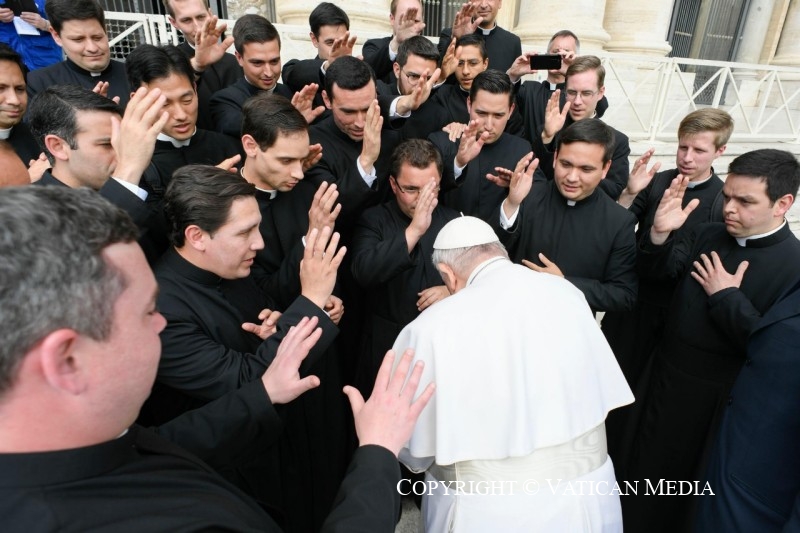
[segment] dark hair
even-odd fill
[[[44,138],[48,135],[55,135],[60,138],[73,149],[77,149],[75,138],[78,129],[76,111],[96,111],[113,113],[122,116],[122,111],[115,102],[88,89],[74,85],[55,85],[45,89],[36,95],[31,102],[28,109],[28,122],[32,134],[48,157],[52,164],[54,160],[45,145]]]
[[[601,61],[597,56],[587,55],[576,57],[573,63],[568,68],[565,77],[567,80],[572,76],[580,73],[594,70],[596,72],[598,80],[598,88],[604,87],[605,69],[602,65]]]
[[[740,155],[731,162],[727,173],[766,181],[767,195],[772,204],[780,198],[788,194],[796,197],[800,183],[800,164],[794,155],[787,151],[772,149],[759,149]]]
[[[470,88],[470,101],[474,102],[478,91],[485,91],[492,94],[507,94],[509,99],[509,106],[513,104],[514,98],[513,86],[508,75],[504,72],[492,69],[488,69],[478,74],[474,79]]]
[[[0,61],[5,61],[9,62],[14,63],[19,67],[24,77],[28,71],[20,55],[15,51],[8,45],[4,43],[0,43]]]
[[[330,2],[321,2],[313,9],[309,16],[309,24],[311,31],[315,37],[319,36],[321,26],[335,26],[344,25],[349,31],[350,25],[350,21],[346,12],[336,5]]]
[[[148,44],[140,44],[128,56],[125,64],[129,85],[134,91],[144,84],[149,84],[155,80],[164,79],[173,74],[183,77],[194,87],[194,72],[188,57],[175,46],[171,45],[159,47]]]
[[[467,46],[474,46],[478,48],[482,59],[487,59],[487,53],[485,41],[482,35],[471,33],[461,36],[456,42],[456,48]]]
[[[174,9],[172,4],[176,1],[174,0],[163,0],[163,4],[169,16],[174,18],[175,14]],[[209,4],[208,0],[201,0],[208,11],[209,8]]]
[[[421,35],[417,35],[409,38],[400,44],[395,61],[402,67],[407,63],[408,56],[412,54],[423,58],[427,60],[432,60],[438,65],[440,61],[440,57],[437,47],[427,38]]]
[[[400,173],[403,164],[407,164],[415,168],[424,169],[428,167],[431,163],[435,163],[440,178],[443,171],[443,160],[440,152],[431,142],[425,139],[412,138],[405,141],[396,146],[392,153],[390,171],[390,175],[396,179]]]
[[[547,48],[547,53],[549,53],[550,48],[554,40],[558,38],[566,37],[570,37],[574,39],[575,43],[575,53],[578,54],[580,47],[580,42],[576,34],[569,30],[560,30],[552,35],[548,43]]]
[[[233,200],[243,197],[255,196],[255,187],[239,175],[213,166],[203,165],[186,165],[175,171],[164,196],[164,212],[169,225],[169,237],[172,244],[179,248],[185,245],[185,229],[194,224],[211,235],[227,222]]]
[[[104,11],[100,4],[94,0],[47,0],[45,6],[47,17],[52,27],[56,33],[60,33],[65,22],[73,20],[97,20],[101,27],[105,31],[105,22]]]
[[[334,100],[333,88],[334,84],[344,90],[355,90],[360,89],[368,85],[371,81],[375,81],[374,71],[366,62],[351,56],[342,56],[332,63],[326,72],[325,79],[325,90],[331,102]]]
[[[288,99],[281,95],[274,94],[260,93],[248,99],[245,103],[242,110],[243,116],[241,135],[250,134],[263,152],[273,145],[280,134],[288,134],[308,131],[308,124],[303,116],[291,103]]]
[[[277,30],[271,22],[263,16],[254,14],[246,14],[241,17],[235,22],[232,34],[234,38],[234,48],[241,56],[244,52],[244,45],[251,43],[263,43],[275,41],[277,40],[279,49],[281,45],[280,36]]]
[[[139,232],[128,214],[87,188],[37,187],[28,186],[5,188],[0,196],[0,280],[0,334],[3,340],[0,350],[0,392],[5,392],[12,386],[21,362],[28,351],[50,333],[67,327],[100,342],[111,334],[114,304],[127,285],[127,280],[121,272],[109,264],[103,256],[103,251],[112,244],[135,242]]]
[[[603,159],[603,165],[612,159],[615,146],[615,135],[614,130],[599,119],[591,118],[586,118],[573,123],[561,132],[559,146],[571,144],[577,142],[581,142],[600,145],[604,148]]]

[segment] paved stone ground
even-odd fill
[[[422,531],[421,516],[420,511],[416,506],[413,499],[405,497],[402,500],[402,510],[401,519],[396,528],[395,533],[417,533]]]

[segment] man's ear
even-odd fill
[[[50,30],[49,30],[51,35],[54,40],[59,46],[63,48],[62,42],[60,37],[59,35],[51,25]]]
[[[206,240],[208,237],[208,233],[196,225],[190,225],[184,230],[185,246],[189,246],[198,251],[205,251],[206,247]]]
[[[234,50],[234,55],[236,58],[240,67],[244,67],[244,63],[242,55],[238,52],[239,51]]]
[[[68,161],[70,148],[68,144],[61,138],[53,134],[49,134],[44,137],[44,143],[47,150],[56,160]]]
[[[456,278],[454,270],[448,265],[443,263],[438,263],[436,266],[442,278],[444,283],[450,294],[454,294],[456,291]]]
[[[332,105],[331,101],[328,96],[327,91],[323,89],[322,91],[322,95],[323,101],[327,109],[332,109]]]
[[[603,174],[602,179],[605,179],[610,169],[612,162],[611,158],[603,165],[603,169],[602,174]]]
[[[77,348],[83,340],[80,334],[73,330],[64,328],[50,333],[42,340],[34,350],[37,353],[43,378],[52,388],[74,395],[78,395],[85,391],[88,385],[88,376],[86,372],[86,361],[82,360],[77,352]]]
[[[773,206],[773,216],[777,218],[780,217],[784,217],[787,211],[790,209],[794,202],[794,196],[791,194],[787,194],[777,199]]]
[[[242,146],[245,152],[248,157],[255,157],[260,150],[258,143],[255,140],[250,134],[244,134],[241,139]]]
[[[319,43],[316,36],[313,32],[309,32],[309,36],[313,46],[318,49],[319,47]]]
[[[393,64],[393,71],[395,75],[395,76],[399,81],[401,70],[401,66],[395,61]]]

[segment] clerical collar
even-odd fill
[[[481,27],[479,27],[480,32],[481,30],[482,35],[487,36],[491,34],[497,27],[497,25],[496,20],[493,26],[493,27],[489,29],[485,29]]]
[[[256,190],[269,195],[270,200],[274,200],[278,193],[278,191],[274,190],[269,190],[261,188],[256,186]],[[241,177],[248,181],[244,174],[245,166],[243,164],[239,171]]]
[[[574,207],[577,203],[577,201],[569,199],[567,199],[567,205],[571,207]]]
[[[696,182],[689,181],[687,185],[687,188],[692,189],[696,187],[700,186],[706,183],[711,179],[713,174],[709,174],[709,176],[705,179],[698,181],[694,181]]]
[[[247,83],[258,90],[266,93],[267,94],[272,94],[277,86],[277,84],[270,89],[262,89],[260,88],[249,80],[248,80],[246,75],[245,74],[244,78]]]
[[[499,256],[487,260],[478,265],[473,271],[470,275],[467,281],[466,286],[471,285],[477,277],[480,274],[489,268],[492,264],[497,263],[501,261],[509,261],[505,257]]]
[[[774,234],[778,232],[786,226],[787,222],[785,218],[783,223],[775,229],[765,233],[757,235],[746,237],[736,238],[737,244],[741,247],[746,247],[748,241],[761,239],[769,236]]]
[[[12,128],[4,129],[0,129],[0,140],[6,140],[10,137],[13,127]]]
[[[161,141],[170,142],[175,148],[179,148],[189,146],[192,138],[197,132],[196,126],[191,137],[187,139],[183,140],[178,140],[164,134],[160,132],[157,136],[157,140]]]
[[[554,91],[558,89],[558,84],[547,81],[545,82],[548,83],[548,84],[551,91]]]

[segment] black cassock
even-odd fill
[[[75,532],[109,530],[118,532],[163,531],[282,531],[257,502],[221,477],[211,467],[218,468],[255,444],[278,439],[281,424],[260,382],[253,382],[193,413],[152,430],[135,425],[117,439],[87,447],[41,453],[0,454],[0,512],[4,520],[3,530],[7,532],[52,531]],[[395,488],[400,476],[396,458],[387,450],[377,446],[365,446],[357,452],[337,499],[337,506],[322,531],[387,531],[393,528],[401,499]]]
[[[376,79],[390,84],[390,78],[393,73],[393,69],[394,61],[390,59],[389,54],[390,44],[392,36],[370,39],[365,42],[362,48],[362,52],[363,60],[371,66],[375,74]]]
[[[219,133],[198,128],[187,146],[176,147],[171,141],[157,140],[155,146],[151,163],[145,171],[142,182],[142,187],[155,196],[161,198],[172,178],[174,171],[183,166],[191,164],[216,165],[228,158],[241,153],[241,146],[229,136]]]
[[[518,262],[525,259],[544,267],[537,254],[541,253],[558,266],[566,278],[583,292],[590,307],[595,311],[631,309],[634,304],[637,288],[636,264],[635,217],[597,189],[588,197],[578,202],[568,202],[559,192],[554,181],[537,181],[520,207],[517,219],[511,228],[504,230],[499,225],[500,206],[497,207],[490,223],[495,226],[513,261]]]
[[[273,303],[259,290],[250,277],[236,280],[225,280],[186,261],[174,250],[169,250],[154,268],[159,285],[158,307],[167,320],[167,326],[161,334],[162,352],[156,384],[143,410],[143,422],[160,423],[190,409],[206,403],[248,382],[259,380],[275,356],[278,345],[290,327],[306,316],[319,318],[324,334],[301,367],[301,375],[314,374],[325,380],[321,358],[339,331],[322,310],[301,296],[284,312],[277,325],[278,331],[265,341],[241,328],[243,322],[259,323],[258,314],[264,308],[275,309]],[[330,508],[346,464],[346,451],[330,435],[343,435],[344,429],[338,426],[339,420],[319,411],[311,412],[306,406],[326,389],[318,388],[279,408],[285,427],[279,444],[255,459],[243,457],[236,470],[223,472],[247,491],[283,511],[290,531],[313,531],[319,528]]]
[[[64,61],[39,69],[30,72],[27,77],[27,88],[29,99],[50,86],[57,85],[78,85],[91,90],[101,81],[109,83],[107,98],[119,97],[119,106],[124,109],[129,101],[131,93],[124,64],[115,60],[111,60],[105,70],[97,76],[93,76],[90,72],[83,69],[68,59]]]
[[[638,380],[655,346],[663,335],[663,328],[667,318],[667,310],[676,284],[676,280],[663,280],[641,279],[635,309],[627,312],[606,312],[601,326],[632,390],[636,391]],[[713,172],[709,180],[687,189],[682,204],[684,208],[692,199],[699,199],[700,203],[680,229],[675,232],[675,238],[682,239],[698,224],[713,221],[721,221],[722,211],[721,192],[723,181]],[[678,173],[677,168],[657,173],[645,189],[638,194],[628,210],[638,218],[637,242],[650,231],[657,208],[665,191]],[[622,465],[615,461],[615,470]]]
[[[357,284],[365,290],[366,300],[363,345],[356,374],[356,383],[363,393],[369,394],[384,355],[393,345],[400,331],[419,315],[416,304],[419,292],[425,289],[444,284],[438,271],[431,261],[434,239],[446,223],[460,216],[458,212],[443,206],[437,206],[432,213],[431,225],[409,255],[405,232],[412,220],[400,210],[395,199],[364,211],[353,235],[351,270]]]
[[[647,235],[639,245],[638,269],[643,277],[680,279],[670,306],[663,341],[656,349],[653,372],[644,396],[635,408],[641,415],[636,439],[627,471],[628,479],[649,479],[702,480],[706,461],[731,387],[745,360],[747,339],[760,318],[797,279],[797,266],[800,262],[800,243],[786,223],[777,233],[748,241],[741,247],[721,223],[699,224],[682,242],[670,237],[663,246],[654,246]],[[622,504],[625,527],[635,531],[677,531],[684,527],[690,513],[692,502],[690,497],[640,497],[627,497]],[[691,277],[692,261],[716,251],[727,272],[735,272],[742,260],[750,262],[740,287],[724,289],[708,297],[700,284]]]
[[[488,173],[497,174],[495,166],[513,170],[521,158],[531,151],[530,143],[521,138],[504,133],[494,143],[484,144],[478,156],[467,164],[457,182],[454,176],[454,163],[459,144],[450,140],[446,132],[436,132],[430,135],[429,139],[442,154],[444,165],[440,198],[441,203],[466,215],[475,216],[488,222],[494,212],[507,195],[507,189],[496,185],[485,177]]]
[[[220,60],[205,69],[197,82],[198,106],[198,115],[197,126],[203,129],[215,131],[215,127],[210,110],[210,100],[215,93],[235,83],[243,77],[243,71],[235,57],[231,54],[225,53]],[[185,41],[177,46],[189,59],[193,58],[195,54],[195,49]]]
[[[266,91],[263,91],[250,83],[242,76],[237,82],[215,93],[209,103],[212,121],[215,126],[215,130],[230,136],[240,142],[243,115],[242,110],[244,103],[251,97]],[[293,93],[283,84],[277,83],[273,92],[291,100]]]
[[[11,145],[16,153],[27,168],[31,159],[36,160],[43,151],[31,133],[27,123],[21,122],[13,127],[7,140]]]
[[[615,136],[615,145],[610,168],[605,178],[600,182],[599,189],[603,191],[611,198],[616,201],[627,185],[630,169],[628,158],[630,151],[629,140],[627,136],[618,130],[612,128]],[[551,143],[545,146],[540,135],[532,139],[533,151],[540,160],[539,167],[548,179],[554,179],[554,153],[559,145],[561,132],[574,122],[572,118],[568,116],[563,129],[557,133]]]

